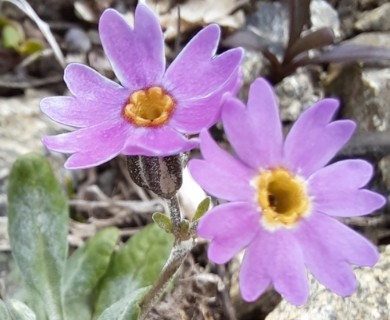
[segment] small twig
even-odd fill
[[[380,214],[382,215],[374,216],[366,216],[356,217],[344,218],[342,219],[344,223],[358,227],[383,227],[390,223],[390,217],[386,214]]]
[[[224,286],[224,287],[220,292],[222,300],[223,305],[224,313],[226,317],[226,320],[237,320],[237,318],[233,307],[231,301],[228,290],[227,291],[227,286]],[[226,274],[226,267],[222,265],[218,265],[217,268],[217,272],[223,282]]]
[[[157,200],[149,200],[148,202],[142,201],[120,200],[95,201],[91,201],[76,199],[68,201],[70,205],[76,207],[86,210],[91,210],[96,209],[118,207],[127,209],[133,212],[142,213],[149,213],[157,211],[161,208],[162,204],[160,200],[156,199]]]
[[[8,77],[4,76],[0,77],[0,87],[6,88],[17,89],[24,89],[43,86],[50,84],[59,83],[63,81],[63,77],[58,75],[54,75],[56,76],[52,76],[41,79],[34,78],[28,77],[27,79],[23,80],[16,79],[13,77]]]
[[[372,132],[358,131],[352,138],[348,143],[341,153],[342,156],[356,156],[373,155],[379,158],[390,154],[390,132]]]
[[[43,57],[47,57],[53,55],[53,53],[52,49],[44,49],[43,51],[39,51],[27,56],[27,57],[20,62],[16,67],[17,70],[21,70],[24,69],[34,62],[38,59]]]

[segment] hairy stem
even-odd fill
[[[159,278],[145,297],[141,305],[141,310],[142,310],[140,319],[145,320],[152,307],[159,299],[163,293],[171,279],[172,279],[195,244],[195,240],[193,239],[182,241],[180,230],[180,225],[182,218],[178,201],[176,196],[167,200],[173,229],[173,234],[175,238],[173,247],[167,261],[162,270]]]
[[[141,305],[141,313],[140,320],[146,320],[148,314],[153,306],[159,299],[165,290],[171,279],[172,279],[190,251],[193,247],[195,243],[193,239],[191,239],[186,241],[180,242],[173,246],[172,250],[168,259],[166,263],[163,268],[159,278],[145,297]]]
[[[171,220],[173,229],[173,233],[175,237],[175,244],[180,241],[180,223],[182,219],[181,213],[177,197],[175,196],[170,199],[167,199],[167,202],[169,210]]]

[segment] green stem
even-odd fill
[[[180,231],[180,224],[182,220],[181,211],[176,196],[167,200],[172,223],[174,238],[175,236],[174,244],[168,259],[162,270],[159,278],[145,297],[141,305],[141,314],[140,319],[145,320],[152,307],[159,299],[165,290],[171,279],[172,279],[195,244],[195,240],[193,239],[182,241]]]

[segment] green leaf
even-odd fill
[[[77,250],[70,258],[67,262],[64,275],[62,279],[62,288],[65,318],[70,320],[77,319],[87,319],[91,317],[88,305],[88,298],[100,280],[107,270],[113,252],[119,237],[119,231],[115,228],[107,228],[100,231],[88,240],[85,245]],[[79,315],[82,309],[85,315]]]
[[[105,277],[102,280],[98,289],[94,315],[95,320],[104,310],[114,303],[138,289],[153,284],[156,280],[169,255],[173,241],[173,237],[162,230],[156,224],[151,224],[146,227],[133,236],[123,247],[120,251],[114,254]]]
[[[12,299],[5,302],[8,309],[8,311],[10,315],[10,319],[15,320],[37,320],[36,316],[32,310],[23,303],[17,300]]]
[[[73,320],[77,319],[88,320],[92,319],[92,310],[91,303],[89,299],[85,297],[84,297],[77,300],[72,300],[70,304],[70,302],[65,302],[64,305],[64,318],[67,320]]]
[[[2,43],[4,47],[4,48],[8,48],[17,49],[20,44],[22,43],[24,36],[16,26],[12,24],[8,24],[3,27],[2,32]]]
[[[0,17],[0,28],[1,28],[6,25],[11,24],[12,24],[11,20],[6,18],[7,17],[1,16]]]
[[[205,199],[200,202],[192,219],[192,222],[195,222],[201,219],[201,218],[209,208],[210,204],[210,197],[206,197]]]
[[[35,39],[29,39],[27,40],[18,46],[17,51],[22,54],[27,55],[31,55],[35,53],[43,51],[44,47],[45,48],[44,44],[40,41]]]
[[[25,280],[40,296],[44,302],[47,314],[50,320],[62,319],[62,311],[60,295],[60,279],[64,268],[67,251],[68,208],[66,199],[60,186],[48,162],[44,157],[33,153],[21,157],[14,164],[10,174],[8,192],[8,229],[13,256]]]
[[[102,313],[98,320],[135,320],[139,319],[140,311],[141,311],[140,304],[145,295],[149,289],[149,287],[144,288],[140,288],[126,296],[109,307]]]
[[[162,229],[166,232],[168,233],[172,233],[173,231],[172,223],[170,219],[166,214],[158,212],[155,212],[152,217],[153,221]]]
[[[190,232],[189,234],[190,228],[190,222],[188,220],[184,219],[182,221],[181,220],[179,225],[180,235],[180,239],[184,240],[188,240],[191,236]]]
[[[0,298],[0,319],[3,320],[12,320],[7,308],[4,302]]]
[[[24,301],[27,305],[31,307],[37,318],[37,319],[42,320],[46,320],[48,319],[46,314],[45,305],[45,301],[43,301],[41,297],[37,293],[35,289],[30,286],[26,284],[25,284],[19,293],[18,298],[20,300]]]

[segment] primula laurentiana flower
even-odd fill
[[[191,134],[199,133],[202,128],[209,127],[219,120],[222,94],[236,90],[239,79],[239,68],[243,53],[242,49],[233,49],[219,55],[215,55],[221,31],[217,25],[210,25],[199,32],[187,45],[166,71],[165,65],[164,42],[162,31],[157,18],[146,5],[140,4],[136,7],[134,28],[130,27],[118,12],[109,8],[102,14],[99,24],[99,33],[104,50],[120,83],[118,84],[102,76],[89,67],[79,64],[70,64],[65,71],[64,79],[73,96],[50,97],[41,101],[41,110],[57,122],[78,128],[72,132],[43,138],[44,144],[51,150],[72,154],[64,166],[68,168],[84,168],[98,165],[111,159],[120,153],[127,155],[168,156],[189,150],[198,144],[186,137]]]
[[[325,286],[341,296],[351,295],[356,290],[356,281],[350,264],[369,267],[376,263],[378,256],[376,248],[364,238],[338,221],[336,217],[351,217],[367,214],[384,205],[385,199],[378,194],[362,188],[369,180],[373,172],[370,164],[361,160],[344,160],[325,166],[350,138],[355,128],[354,122],[348,120],[330,121],[338,107],[338,101],[333,99],[321,100],[302,114],[284,141],[275,97],[271,87],[266,81],[259,79],[251,85],[247,107],[235,98],[227,98],[222,109],[222,119],[226,133],[237,156],[232,156],[218,147],[207,132],[203,131],[200,136],[200,145],[204,160],[192,160],[189,165],[190,171],[195,179],[207,192],[228,202],[218,206],[207,213],[199,223],[198,235],[211,240],[208,252],[209,258],[216,263],[225,263],[242,249],[246,249],[239,276],[241,294],[245,300],[252,301],[258,298],[271,283],[290,303],[301,305],[307,300],[309,291],[306,268]]]

